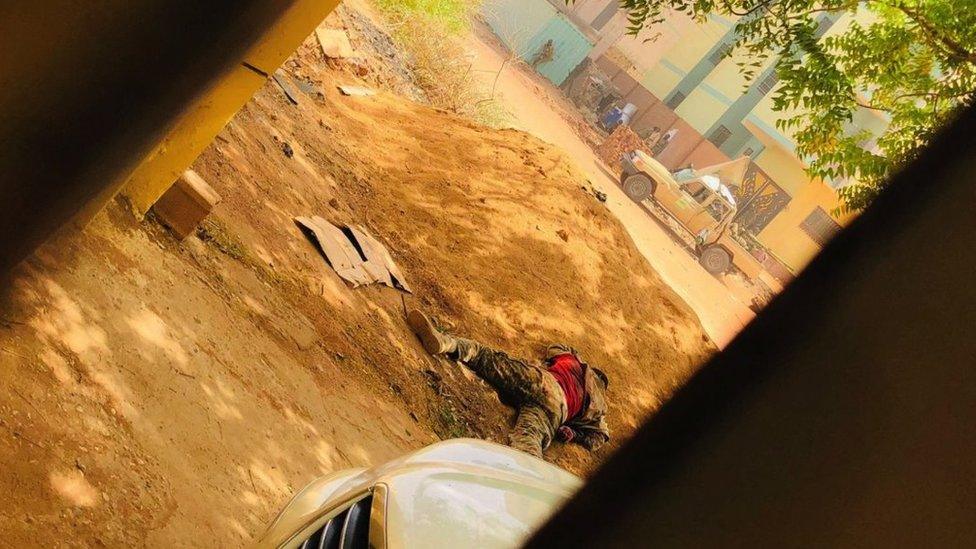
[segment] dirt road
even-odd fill
[[[295,107],[271,81],[235,118],[193,167],[224,197],[201,231],[181,244],[152,219],[137,223],[122,201],[113,204],[83,232],[54,239],[20,268],[0,307],[0,486],[5,496],[0,518],[5,545],[239,546],[256,535],[290,495],[314,477],[343,467],[376,464],[440,438],[469,435],[503,442],[513,416],[485,385],[457,366],[425,355],[403,321],[404,301],[420,305],[457,330],[523,356],[536,357],[547,342],[569,341],[611,376],[610,407],[613,443],[595,454],[557,444],[546,456],[581,475],[595,467],[713,351],[691,310],[648,265],[616,218],[584,188],[586,179],[559,150],[521,131],[488,129],[386,92],[370,97],[344,97],[334,87],[340,83],[382,85],[382,67],[353,71],[325,65],[314,41],[307,41],[285,69],[308,80],[309,91]],[[363,224],[389,247],[417,295],[408,297],[384,287],[350,288],[335,275],[291,220],[309,214]]]
[[[509,59],[509,55],[484,25],[477,25],[466,42],[472,54],[475,71],[484,81],[485,88],[491,89],[493,85],[499,101],[512,113],[511,125],[564,149],[593,184],[608,194],[607,206],[626,228],[637,247],[659,275],[689,304],[698,316],[706,332],[721,349],[754,317],[744,294],[736,295],[735,287],[730,288],[701,268],[695,259],[652,219],[644,208],[636,204],[627,197],[596,157],[589,146],[583,142],[566,119],[578,118],[556,89],[538,75],[532,74]]]

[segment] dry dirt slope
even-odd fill
[[[362,223],[389,245],[417,294],[412,298],[458,330],[521,355],[534,356],[550,341],[569,341],[612,376],[610,423],[617,443],[711,352],[693,315],[649,269],[618,224],[581,185],[582,179],[559,152],[524,133],[488,130],[387,94],[358,99],[338,95],[333,84],[352,78],[319,65],[306,44],[292,68],[318,82],[322,95],[292,107],[272,84],[265,87],[194,166],[224,197],[202,237],[179,244],[150,220],[139,225],[116,203],[83,234],[60,238],[43,249],[18,272],[0,310],[0,488],[6,496],[0,510],[1,545],[238,545],[254,536],[291,493],[313,477],[336,468],[380,462],[441,437],[467,434],[502,441],[512,417],[485,387],[454,366],[425,356],[403,323],[401,295],[387,288],[350,289],[335,276],[291,222],[295,215],[317,214],[338,221]],[[584,474],[606,455],[557,446],[549,457],[570,469]],[[291,159],[281,152],[286,141],[295,153]]]
[[[364,222],[391,248],[415,288],[418,302],[458,331],[527,357],[536,357],[548,342],[568,341],[615,378],[611,423],[624,436],[680,382],[712,349],[693,314],[645,263],[618,222],[583,187],[587,183],[560,151],[524,133],[512,130],[491,130],[388,94],[349,98],[336,92],[335,83],[353,83],[351,77],[327,68],[317,61],[317,51],[306,43],[289,67],[318,85],[323,94],[292,108],[277,89],[266,87],[196,166],[228,199],[222,218],[271,264],[294,277],[330,278],[317,257],[297,257],[295,243],[304,244],[289,220],[296,212],[317,213],[339,221]],[[448,413],[437,412],[451,424],[450,406],[456,406],[461,426],[455,432],[504,438],[497,405],[460,381],[442,388],[441,378],[454,373],[438,362],[425,377],[449,397]],[[433,360],[412,361],[414,352],[407,341],[407,355],[384,356],[371,364],[402,388],[412,387]],[[579,452],[557,457],[557,461],[578,473],[588,469],[589,458]],[[252,208],[249,202],[273,201],[274,211]],[[280,153],[284,141],[295,151],[292,159]],[[389,340],[387,321],[373,328]],[[230,212],[250,212],[245,219]]]

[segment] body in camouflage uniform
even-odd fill
[[[434,354],[443,354],[462,363],[495,388],[503,399],[517,407],[518,415],[515,426],[510,435],[510,446],[541,458],[544,451],[564,426],[571,431],[571,440],[593,451],[609,439],[609,431],[606,424],[605,384],[594,371],[581,360],[574,349],[560,345],[549,346],[546,360],[561,354],[572,353],[583,367],[583,384],[587,401],[576,417],[568,418],[566,397],[556,378],[543,367],[511,356],[501,351],[489,348],[471,340],[439,333],[425,316],[418,312],[411,312],[408,320],[428,351]]]

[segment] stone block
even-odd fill
[[[184,239],[195,231],[198,226],[220,200],[219,196],[209,184],[193,170],[186,170],[153,206],[153,210],[160,220],[175,233],[180,240]]]

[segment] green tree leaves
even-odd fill
[[[859,210],[868,205],[894,170],[911,160],[956,111],[976,99],[976,0],[621,0],[629,15],[630,31],[633,35],[678,11],[701,21],[712,12],[736,19],[736,47],[742,74],[752,80],[766,60],[774,56],[779,83],[773,98],[774,109],[783,115],[776,125],[795,139],[798,153],[807,163],[810,175],[845,184],[839,191],[845,210]],[[826,16],[839,21],[837,31],[818,38],[818,26]]]

